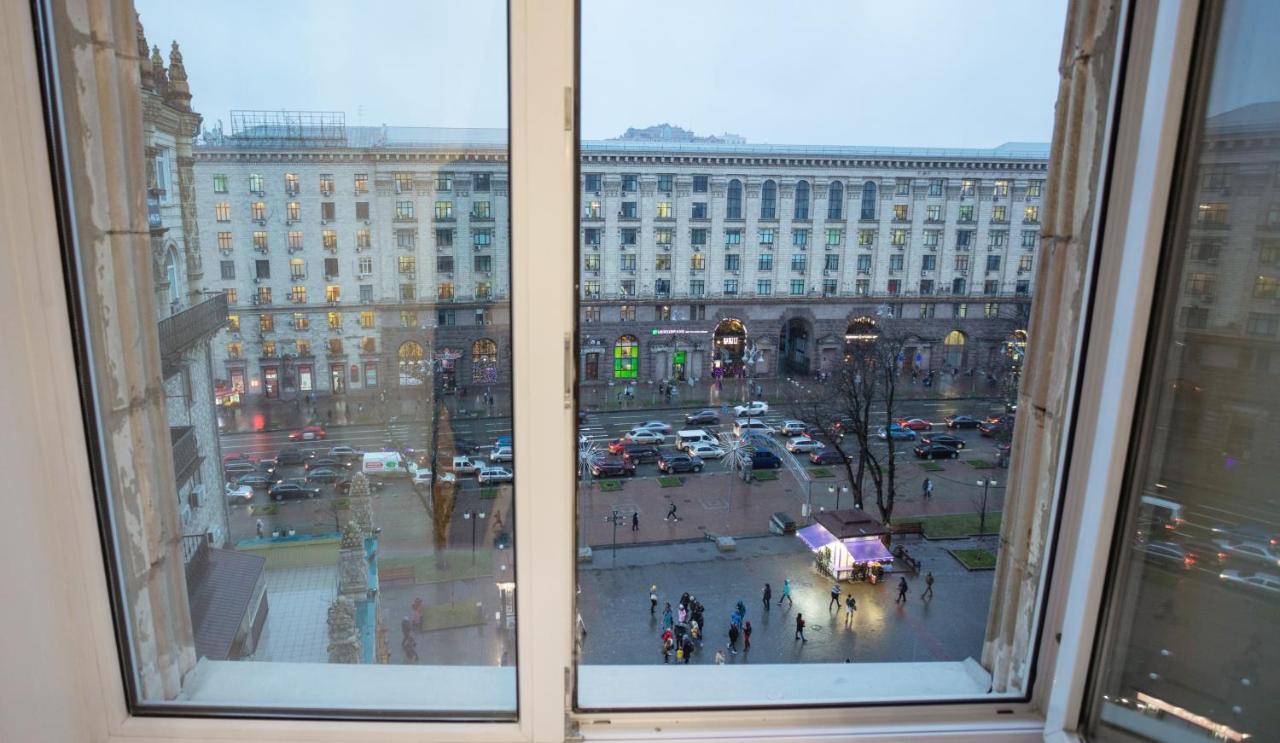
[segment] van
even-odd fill
[[[690,429],[677,431],[675,445],[677,449],[684,450],[691,444],[701,443],[718,444],[718,439],[704,430],[700,429]]]
[[[759,419],[753,418],[749,419],[738,419],[734,425],[734,434],[741,437],[746,433],[751,433],[767,435],[772,433],[772,428],[768,425]]]
[[[390,477],[398,477],[408,476],[409,472],[400,452],[381,451],[383,452],[368,452],[363,455],[361,471],[367,476]]]

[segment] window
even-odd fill
[[[726,212],[726,219],[742,219],[742,185],[740,180],[733,179],[729,181],[727,189]]]
[[[705,270],[705,254],[701,253],[695,253],[690,256],[690,270],[696,272]]]
[[[922,295],[930,295],[934,294],[935,286],[935,281],[932,279],[921,279],[919,283],[919,293]],[[934,317],[931,313],[928,317]]]
[[[909,196],[911,188],[911,179],[899,178],[895,180],[895,195],[902,196]]]
[[[705,228],[691,228],[690,233],[690,241],[692,246],[705,246],[707,243],[707,236],[708,230]]]
[[[664,201],[656,203],[656,217],[659,219],[670,219],[674,217],[672,203],[668,201]]]
[[[876,218],[876,202],[877,188],[875,183],[868,181],[863,184],[862,191],[860,219],[867,220],[872,220]]]
[[[622,323],[636,320],[636,307],[633,305],[624,305],[619,305],[619,319]]]
[[[844,188],[842,183],[838,181],[833,181],[828,188],[828,206],[827,219],[832,220],[838,220],[842,219],[843,211],[843,200]]]
[[[342,313],[335,311],[331,311],[326,314],[328,330],[342,330]]]
[[[257,173],[248,175],[249,191],[254,194],[262,194],[264,191],[264,179],[262,175]]]
[[[668,173],[658,175],[656,187],[658,191],[668,194],[674,190],[674,181],[675,175]]]
[[[655,256],[655,270],[662,272],[670,271],[672,267],[671,255],[666,254],[665,254]]]
[[[493,236],[493,230],[490,228],[485,228],[481,229],[472,229],[472,240],[475,247],[483,248],[488,247],[492,244]]]
[[[901,248],[906,246],[908,230],[901,228],[895,228],[891,230],[891,244],[895,247]]]
[[[868,296],[870,293],[870,279],[857,279],[855,282],[854,294],[858,296]]]
[[[936,267],[936,256],[932,255],[921,256],[921,271],[933,271]]]
[[[617,379],[636,379],[638,375],[639,359],[639,345],[635,336],[625,335],[620,337],[615,341],[613,349],[613,376]]]
[[[1018,273],[1027,273],[1031,271],[1033,262],[1032,256],[1020,256],[1018,262]]]
[[[321,229],[322,239],[322,247],[327,250],[336,250],[338,246],[337,231],[332,229]]]
[[[1030,180],[1027,185],[1027,190],[1026,194],[1028,198],[1035,198],[1041,196],[1043,184],[1043,180]]]
[[[757,240],[760,245],[769,246],[773,246],[777,232],[776,228],[760,228],[757,232]]]
[[[336,207],[334,202],[321,202],[321,215],[322,223],[332,221],[336,219]]]
[[[623,193],[633,193],[638,191],[638,175],[634,174],[624,174],[621,178],[621,189]]]
[[[671,281],[668,279],[655,279],[654,289],[655,295],[659,297],[666,297],[670,296]],[[670,319],[669,317],[664,319]]]
[[[1001,265],[1001,257],[998,255],[989,255],[986,260],[986,269],[988,273],[993,272],[999,272]]]
[[[436,221],[449,221],[453,220],[453,201],[436,201],[435,206],[434,217]],[[412,214],[412,202],[396,202],[399,203],[406,203],[410,204],[410,217]]]
[[[954,294],[959,295],[967,293],[967,280],[961,277],[952,278],[952,285],[951,292]]]
[[[958,221],[962,223],[970,223],[974,222],[974,205],[970,204],[960,205],[958,209]]]
[[[451,228],[438,228],[434,230],[435,240],[437,248],[445,248],[452,247],[454,243],[454,230]],[[410,236],[416,236],[416,232],[409,231]],[[409,245],[400,247],[413,247],[412,240]]]
[[[355,243],[357,248],[368,248],[372,246],[371,237],[371,231],[366,228],[356,229],[355,238]]]
[[[725,246],[737,246],[741,244],[742,240],[742,230],[738,229],[725,230]]]
[[[984,280],[983,289],[983,294],[990,296],[997,295],[999,292],[1000,283],[998,280],[989,279]],[[993,315],[988,315],[989,317]]]
[[[969,250],[972,245],[974,232],[973,230],[957,230],[956,235],[956,250]]]
[[[307,315],[303,313],[294,313],[292,317],[292,329],[301,331],[309,329],[309,320]]]
[[[1008,233],[1002,230],[990,232],[988,246],[993,249],[1002,248],[1006,246]]]
[[[822,290],[823,296],[829,297],[834,296],[838,293],[838,283],[836,279],[824,279],[822,285]]]
[[[1024,215],[1023,219],[1024,223],[1037,223],[1039,220],[1039,207],[1035,205],[1029,205],[1024,207]]]
[[[1280,277],[1268,276],[1260,276],[1256,276],[1253,286],[1253,297],[1257,298],[1276,299],[1280,299]]]
[[[600,281],[585,281],[583,284],[583,290],[584,298],[593,299],[598,299],[600,295]]]
[[[258,287],[254,299],[257,304],[262,305],[268,305],[272,304],[272,292],[270,287]]]
[[[919,311],[919,316],[922,318],[933,318],[935,315],[935,305],[931,303],[921,303]],[[921,293],[924,294],[923,290]]]
[[[942,207],[939,205],[928,205],[926,208],[926,222],[934,223],[942,221]]]
[[[953,317],[959,318],[963,318],[967,317],[967,303],[958,303],[953,306]],[[953,293],[963,293],[963,290],[959,291]]]
[[[707,193],[709,190],[709,176],[705,175],[698,175],[696,174],[692,176],[692,193]]]
[[[771,271],[773,268],[773,253],[761,253],[758,258],[758,271]]]
[[[261,201],[251,202],[251,219],[256,222],[261,223],[265,222],[266,218],[266,203]]]
[[[290,278],[295,280],[305,278],[306,274],[304,260],[296,258],[289,261],[290,269]]]
[[[411,193],[414,189],[414,174],[410,172],[406,172],[400,171],[393,174],[395,193],[400,194]]]
[[[453,172],[441,171],[434,174],[434,183],[436,191],[444,192],[448,192],[452,190],[453,182]]]
[[[1009,181],[1004,179],[998,179],[994,181],[993,196],[1000,198],[1004,198],[1009,196]]]
[[[231,210],[229,202],[220,202],[215,205],[215,218],[217,222],[226,223],[231,221]]]
[[[1007,207],[1004,205],[993,205],[992,210],[991,221],[995,223],[1004,223],[1008,221],[1007,212]]]
[[[872,256],[863,254],[865,255],[858,255],[856,259],[856,269],[859,274],[869,274],[872,266]]]
[[[669,246],[673,243],[674,235],[674,229],[667,227],[665,228],[656,228],[654,231],[655,244],[659,246]]]
[[[795,187],[795,198],[793,214],[793,220],[808,220],[810,211],[810,187],[808,181],[800,180]]]
[[[334,190],[334,179],[332,174],[319,174],[319,188],[322,195],[331,195]]]
[[[893,207],[893,220],[899,222],[908,221],[908,205],[904,204],[895,204]]]
[[[928,194],[929,197],[940,197],[944,195],[945,179],[931,179],[929,183]]]
[[[1200,307],[1183,307],[1181,315],[1181,324],[1188,329],[1205,329],[1208,325],[1209,312],[1208,308]]]
[[[843,240],[844,230],[840,228],[827,228],[825,233],[827,246],[838,246],[842,244]]]
[[[338,338],[331,338],[326,341],[327,353],[330,356],[342,356],[344,352],[342,339]],[[338,370],[343,369],[342,365],[335,365]]]
[[[602,218],[602,213],[601,202],[597,201],[588,201],[583,203],[584,211],[584,218],[593,219],[598,219]]]
[[[965,255],[959,255],[954,257],[954,269],[958,272],[964,272],[968,270],[969,266],[969,256]]]
[[[875,242],[877,231],[873,229],[858,229],[858,245],[864,247],[874,246]]]
[[[363,256],[357,260],[357,273],[362,276],[372,275],[373,270],[373,261],[371,257]]]
[[[698,220],[704,220],[708,218],[707,203],[705,202],[693,202],[691,205],[691,219]]]
[[[492,174],[488,173],[474,173],[472,176],[472,190],[478,193],[489,193],[491,189]]]
[[[808,244],[809,234],[809,229],[792,229],[792,241],[793,245],[802,247]]]
[[[801,253],[792,255],[791,260],[791,270],[797,272],[805,272],[807,267],[807,258],[805,254]]]
[[[260,259],[255,261],[255,278],[259,280],[270,279],[270,260]]]
[[[773,180],[766,180],[762,186],[761,193],[760,219],[771,220],[777,218],[777,183]]]
[[[414,202],[406,200],[396,201],[395,214],[395,221],[412,221],[414,218]]]
[[[359,327],[363,329],[371,329],[375,326],[374,313],[371,311],[366,310],[359,313],[358,318]]]
[[[636,269],[636,254],[624,254],[619,256],[619,269],[624,272],[634,273]]]
[[[367,173],[355,173],[353,176],[354,193],[361,194],[368,192],[368,177]]]
[[[402,255],[397,257],[398,267],[398,272],[402,274],[413,274],[416,270],[416,258],[411,255],[406,256]]]
[[[767,279],[758,279],[757,282],[756,294],[760,296],[767,296],[772,294],[772,281]]]
[[[886,292],[891,295],[896,295],[901,293],[902,281],[899,279],[888,279],[886,287]],[[897,312],[896,305],[889,305],[889,311],[893,313]]]
[[[705,282],[702,280],[691,280],[689,283],[689,287],[690,295],[694,297],[700,297],[705,295]]]
[[[925,230],[923,234],[923,246],[929,249],[936,249],[939,244],[941,232],[940,230]]]
[[[229,332],[236,333],[240,331],[240,319],[238,315],[234,314],[228,314],[228,323],[227,328]]]
[[[976,191],[976,181],[973,179],[962,179],[960,190],[960,198],[965,199],[974,198]]]
[[[1031,249],[1036,247],[1038,236],[1038,232],[1033,230],[1025,230],[1021,232],[1021,247]]]
[[[634,246],[637,244],[638,234],[638,228],[620,228],[620,244],[624,246]]]
[[[373,290],[373,284],[361,284],[358,286],[359,298],[359,302],[366,304],[370,303],[374,301]]]
[[[839,267],[839,254],[825,254],[824,270],[829,271],[837,271]]]
[[[724,266],[726,271],[739,271],[740,257],[738,254],[730,254],[724,256]]]
[[[901,254],[894,254],[889,257],[889,269],[891,273],[898,273],[902,271],[904,263],[904,256]]]
[[[620,295],[630,297],[635,296],[636,290],[635,292],[636,283],[634,279],[624,279],[619,282]]]
[[[290,222],[295,222],[300,221],[300,202],[288,202],[286,206],[286,220]]]
[[[217,232],[217,241],[219,250],[224,253],[230,253],[233,249],[233,241],[231,232]]]
[[[738,293],[738,280],[734,279],[726,279],[724,282],[724,295],[729,296],[736,296]]]
[[[598,173],[588,173],[583,175],[584,181],[584,191],[591,192],[598,192],[602,190],[602,175]]]
[[[340,287],[337,285],[326,285],[325,294],[326,301],[330,303],[335,303],[340,301]]]
[[[227,180],[227,176],[224,174],[216,174],[212,176],[213,186],[214,193],[228,193]]]
[[[235,280],[235,265],[234,261],[226,260],[220,261],[221,278],[224,280]]]
[[[625,219],[634,219],[638,218],[637,206],[637,202],[631,201],[625,201],[627,202],[622,202],[619,217]]]
[[[269,314],[259,315],[259,330],[263,332],[270,332],[274,331],[274,317]]]
[[[984,303],[984,317],[989,318],[994,318],[999,316],[1000,304],[991,302]],[[994,292],[986,292],[989,294]]]
[[[454,271],[454,257],[450,255],[441,255],[436,257],[436,269],[438,273],[449,274]],[[598,256],[594,256],[597,258],[597,269],[598,267]]]

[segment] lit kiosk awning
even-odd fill
[[[883,539],[890,532],[885,526],[864,511],[856,509],[819,513],[816,523],[797,531],[797,535],[815,553],[825,549],[830,550],[830,559],[825,568],[836,578],[851,578],[857,569],[872,563],[887,563],[893,561],[892,553],[886,548]]]

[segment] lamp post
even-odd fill
[[[989,488],[998,485],[997,481],[988,477],[984,477],[975,483],[983,488],[983,492],[980,510],[980,514],[979,537],[981,538],[985,533],[985,518],[987,507]]]
[[[612,560],[616,566],[616,537],[617,529],[621,522],[623,517],[618,509],[614,508],[609,516],[605,520],[613,525],[612,545]]]
[[[476,531],[478,522],[486,517],[486,513],[482,511],[467,510],[463,514],[464,520],[470,520],[472,527],[472,561],[474,566],[476,560],[475,556],[477,536]]]

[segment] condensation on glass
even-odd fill
[[[776,39],[765,81],[749,87],[750,102],[731,97],[754,68],[698,34],[665,28],[657,38],[604,2],[583,4],[578,276],[578,704],[584,708],[745,706],[992,697],[983,659],[1009,457],[1037,260],[1063,7],[1046,8],[1044,27],[1002,26],[1004,36],[1041,33],[1045,41],[1018,57],[1042,88],[1000,100],[979,139],[942,125],[921,141],[863,141],[843,128],[815,139],[808,118],[915,120],[894,109],[912,76],[886,58],[932,57],[965,66],[968,46],[912,49],[908,39],[883,57],[853,48],[848,57],[816,52],[814,40],[779,28],[858,25],[871,9],[830,2],[755,11],[735,19],[735,35]],[[682,74],[629,87],[624,98],[615,91],[619,66],[679,58]],[[1005,120],[1007,106],[1043,107],[1043,122],[1030,143]],[[672,665],[722,665],[724,673],[689,684]],[[904,85],[878,93],[857,82],[900,75]],[[788,85],[818,75],[831,81],[818,98],[812,85]],[[863,94],[855,108],[827,105],[856,91]],[[990,77],[992,70],[973,60],[972,80]],[[673,7],[652,17],[681,17],[687,9]],[[618,121],[619,111],[639,112],[640,120]]]
[[[148,253],[137,282],[150,336],[137,339],[138,352],[113,360],[162,396],[167,441],[121,440],[111,399],[101,400],[106,473],[126,469],[131,447],[157,446],[173,470],[150,473],[155,481],[105,492],[134,708],[249,708],[287,713],[509,716],[515,713],[515,628],[509,194],[505,3],[475,3],[448,15],[412,2],[269,7],[225,2],[214,15],[139,0],[135,34],[114,44],[139,54],[93,58],[124,66],[119,119],[102,123],[102,132],[124,131],[121,150],[136,153],[146,180],[93,182],[93,190],[132,189],[145,210],[146,233],[121,249]],[[63,6],[50,2],[53,32],[64,69],[80,50]],[[114,307],[89,296],[82,322],[106,345]],[[111,177],[87,166],[75,144],[66,151],[71,180]],[[73,102],[81,92],[74,79],[63,78],[60,95]],[[88,224],[90,204],[70,202],[76,224]],[[434,81],[441,59],[467,60]],[[81,271],[95,265],[80,244]],[[229,55],[229,43],[253,53]]]
[[[1270,3],[1233,1],[1213,6],[1201,22],[1202,51],[1194,65],[1190,127],[1179,155],[1177,190],[1161,267],[1161,288],[1152,329],[1154,337],[1141,389],[1141,403],[1123,519],[1116,536],[1118,561],[1108,582],[1109,603],[1098,648],[1089,724],[1094,739],[1263,740],[1276,738],[1280,718],[1274,700],[1280,654],[1274,636],[1280,620],[1280,503],[1276,495],[1278,451],[1275,429],[1280,414],[1280,242],[1280,92],[1275,77],[1280,55],[1271,41],[1280,25],[1280,11]]]

